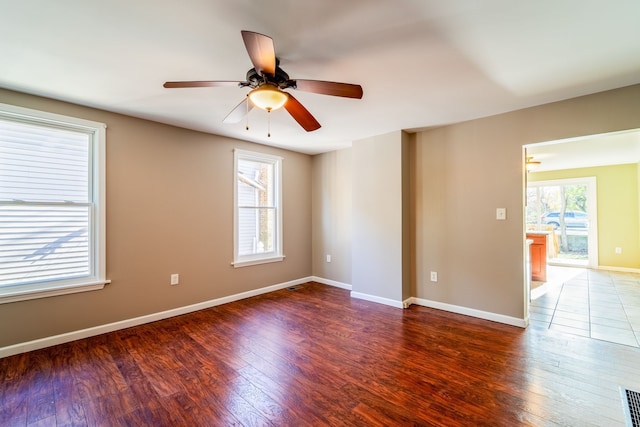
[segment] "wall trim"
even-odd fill
[[[444,303],[436,301],[413,297],[411,303],[418,305],[437,309],[455,313],[492,321],[518,327],[525,328],[528,326],[528,319],[521,319],[490,312]]]
[[[102,325],[79,330],[7,346],[0,348],[0,358],[6,357],[69,342],[98,335],[173,317],[201,310],[247,298],[283,289],[292,286],[303,284],[313,280],[312,276],[303,278],[277,284],[228,296],[202,302],[190,305],[150,314]]]
[[[640,269],[636,268],[621,267],[609,266],[599,266],[595,269],[599,270],[608,271],[623,272],[636,273],[640,273]]]
[[[354,298],[361,299],[390,306],[401,309],[406,307],[405,306],[403,301],[398,301],[386,298],[368,294],[361,293],[359,292],[351,291],[351,297]]]
[[[612,271],[617,272],[640,273],[640,268],[625,267],[613,266],[600,265],[593,267],[588,266],[584,265],[575,265],[552,263],[547,264],[549,265],[561,267],[576,268],[582,268],[586,270]]]
[[[309,280],[314,281],[319,283],[336,287],[348,290],[352,290],[352,285],[345,283],[340,282],[315,276],[311,276]]]

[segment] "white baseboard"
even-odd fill
[[[446,311],[469,316],[501,323],[524,328],[528,327],[528,321],[525,319],[521,319],[513,317],[460,306],[424,299],[413,297],[410,302],[414,304]]]
[[[336,281],[315,276],[311,276],[309,280],[314,281],[323,284],[332,286],[348,290],[352,290],[352,285]]]
[[[364,294],[356,292],[351,292],[351,297],[362,299],[395,307],[400,308],[407,308],[412,304],[413,296],[401,302],[389,299],[377,297],[372,295]],[[315,276],[312,276],[310,279],[316,282],[337,287],[348,290],[352,290],[352,285],[323,278]]]
[[[579,268],[596,270],[605,271],[622,272],[631,273],[640,273],[640,269],[638,268],[623,267],[600,265],[592,267],[585,265],[576,265],[557,263],[551,262],[547,264],[551,266],[574,268]]]
[[[72,341],[115,331],[156,321],[209,308],[220,305],[301,284],[314,280],[312,277],[307,277],[241,293],[173,309],[107,324],[66,333],[26,342],[3,347],[0,347],[0,358],[44,348]]]
[[[355,292],[357,293],[352,292],[351,297],[362,299],[383,304],[388,305],[399,308],[407,308],[412,302],[412,298],[408,298],[400,303],[398,301],[377,297],[370,295]],[[316,282],[348,290],[352,290],[352,285],[323,278],[315,276],[312,276],[311,279]]]
[[[386,298],[373,295],[356,292],[352,291],[350,295],[353,298],[361,299],[390,306],[398,308],[405,308],[405,302],[401,301],[398,301]]]
[[[597,269],[598,270],[613,271],[618,272],[639,273],[640,273],[640,269],[634,268],[621,267],[607,266],[598,266]]]

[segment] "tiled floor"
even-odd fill
[[[531,291],[530,320],[532,326],[545,327],[554,330],[640,348],[640,274],[585,269],[579,268],[548,266],[548,281]]]

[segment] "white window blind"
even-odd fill
[[[103,238],[103,183],[101,166],[104,160],[103,147],[100,143],[104,136],[104,125],[100,124],[7,106],[0,106],[0,296],[32,295],[40,292],[89,284],[104,283]]]
[[[283,259],[281,244],[282,239],[281,202],[281,158],[262,154],[235,150],[235,214],[234,263],[236,267],[267,262],[279,261]]]

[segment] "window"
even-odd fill
[[[105,239],[104,198],[105,128],[104,124],[0,104],[0,304],[9,302],[100,289],[108,282],[105,278]]]
[[[239,267],[269,262],[282,261],[284,257],[282,251],[281,174],[281,167],[282,159],[279,157],[239,150],[234,150],[234,194],[235,202],[234,225],[234,266]]]

